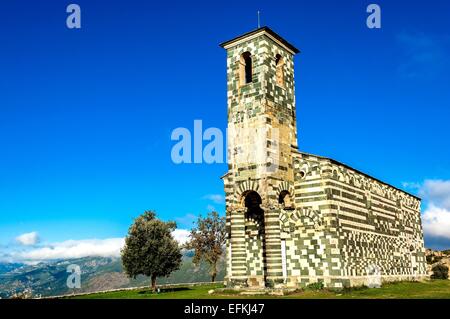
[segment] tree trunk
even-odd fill
[[[151,278],[151,283],[152,291],[155,292],[156,290],[156,275],[152,275]]]
[[[210,281],[215,282],[215,280],[217,273],[217,267],[215,262],[212,266],[211,277],[212,280]]]

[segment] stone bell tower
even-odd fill
[[[273,287],[283,283],[282,243],[279,218],[281,209],[288,210],[293,204],[292,197],[294,193],[294,156],[298,155],[294,79],[294,55],[300,51],[266,26],[220,44],[227,52],[228,146],[228,154],[229,168],[227,174],[222,177],[225,185],[228,240],[227,245],[227,281],[230,286]]]

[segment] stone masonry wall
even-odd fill
[[[426,274],[425,253],[420,215],[420,200],[415,197],[337,162],[332,160],[302,153],[296,160],[296,167],[295,199],[298,219],[295,223],[294,232],[289,233],[289,246],[295,247],[302,257],[303,262],[288,263],[292,275],[305,282],[324,280],[326,284],[335,287],[361,285],[366,283],[367,277],[376,273],[380,275],[383,281],[414,280],[423,278]]]
[[[302,287],[321,280],[327,287],[340,288],[350,286],[366,285],[375,274],[383,281],[406,280],[418,280],[426,276],[426,265],[420,211],[420,199],[334,160],[299,152],[297,144],[296,116],[293,53],[288,47],[265,31],[259,31],[246,38],[241,38],[235,43],[227,47],[228,150],[229,170],[223,177],[226,199],[227,257],[227,271],[226,282],[232,286],[279,287]],[[242,84],[242,55],[249,51],[252,59],[252,82]],[[275,65],[281,55],[283,63]],[[261,213],[250,216],[249,211]],[[279,74],[283,74],[283,81],[279,81]],[[246,200],[251,197],[251,204]]]

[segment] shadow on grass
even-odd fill
[[[162,293],[175,292],[192,290],[191,288],[187,287],[176,287],[172,288],[164,288],[160,289],[159,293],[158,292],[154,292],[151,290],[142,290],[137,293],[140,294],[156,294]]]

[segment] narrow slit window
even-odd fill
[[[279,54],[277,54],[275,58],[276,70],[276,84],[280,86],[284,86],[284,61],[283,57]]]
[[[250,52],[246,52],[241,55],[240,62],[240,84],[243,85],[247,84],[252,82],[252,58]]]

